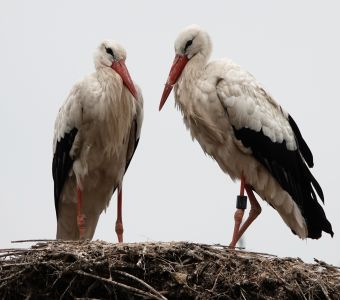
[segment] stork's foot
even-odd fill
[[[118,242],[121,243],[123,242],[123,224],[121,222],[117,221],[115,225],[115,230],[118,238]]]
[[[229,247],[233,248],[235,247],[238,240],[239,239],[238,234],[240,229],[240,225],[241,225],[244,213],[244,209],[237,209],[234,215],[234,218],[235,222],[233,235],[231,243],[230,242]]]
[[[85,218],[86,218],[84,214],[78,214],[77,217],[77,223],[79,231],[79,239],[83,240],[85,235]]]

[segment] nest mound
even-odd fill
[[[281,258],[270,255],[229,249],[220,245],[206,245],[182,242],[170,243],[150,243],[112,244],[100,241],[71,242],[67,241],[49,241],[37,243],[29,249],[0,249],[0,299],[7,299],[204,299],[340,299],[340,273],[338,268],[319,261],[314,264],[307,264],[299,259]]]

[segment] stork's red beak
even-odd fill
[[[134,97],[137,101],[138,100],[138,96],[137,91],[131,78],[127,68],[123,59],[118,61],[114,61],[111,66],[111,68],[117,72],[120,76],[122,79],[124,84],[128,89]]]
[[[172,89],[174,84],[176,83],[182,72],[189,59],[184,55],[176,55],[171,68],[167,81],[165,85],[160,103],[159,107],[159,111],[161,110],[167,99]]]

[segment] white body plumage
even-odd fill
[[[228,59],[210,62],[202,72],[195,72],[196,66],[187,65],[177,83],[175,87],[175,100],[183,115],[183,119],[193,138],[197,140],[204,151],[215,159],[223,171],[230,175],[233,180],[239,179],[243,173],[246,181],[250,184],[259,195],[276,209],[288,226],[294,230],[301,238],[307,238],[307,227],[299,209],[288,193],[282,188],[264,166],[255,159],[250,149],[245,147],[234,135],[233,126],[237,129],[244,127],[258,131],[262,129],[264,134],[274,142],[282,143],[284,139],[289,150],[296,150],[296,141],[285,112],[263,89],[253,76],[243,70],[235,63]]]
[[[251,190],[256,192],[276,210],[291,230],[301,238],[320,238],[322,230],[333,235],[332,226],[327,219],[322,208],[318,202],[317,193],[323,202],[323,191],[309,170],[313,165],[313,157],[294,120],[269,94],[253,76],[229,59],[225,59],[208,62],[212,47],[209,35],[196,24],[184,29],[177,38],[175,44],[176,55],[160,103],[161,109],[174,86],[176,104],[182,112],[185,125],[190,130],[192,137],[198,141],[204,151],[216,160],[223,171],[230,175],[232,179],[239,179],[247,185],[247,192],[253,203],[257,202]],[[258,203],[256,209],[244,230],[249,226],[259,213]],[[237,228],[232,242],[233,246],[244,231],[237,236]]]
[[[54,155],[58,154],[57,145],[63,143],[69,143],[70,148],[68,153],[61,152],[66,158],[68,154],[72,164],[67,173],[64,184],[59,183],[55,180],[55,187],[59,184],[59,198],[56,194],[56,207],[58,219],[57,238],[66,239],[79,239],[79,233],[77,225],[77,186],[82,192],[82,210],[85,216],[86,222],[84,238],[92,239],[101,212],[107,207],[114,191],[117,187],[121,186],[126,169],[132,157],[139,139],[143,116],[143,101],[140,89],[137,87],[137,99],[129,91],[120,75],[109,67],[110,61],[106,65],[101,63],[103,59],[97,54],[95,58],[96,72],[86,77],[75,85],[71,91],[66,101],[59,111],[55,124],[53,151]],[[97,53],[101,53],[103,49],[109,47],[119,55],[125,56],[125,52],[117,43],[107,41],[102,44]],[[75,133],[70,137],[70,132],[75,129]]]

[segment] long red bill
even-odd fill
[[[117,72],[119,74],[123,81],[123,83],[128,89],[134,97],[137,101],[138,100],[138,96],[137,91],[132,80],[124,61],[125,60],[120,60],[118,61],[114,61],[112,64],[111,68]]]
[[[176,55],[171,68],[167,81],[164,88],[159,107],[159,111],[161,110],[165,103],[175,83],[176,83],[182,72],[189,59],[188,60],[187,56],[181,55]]]

